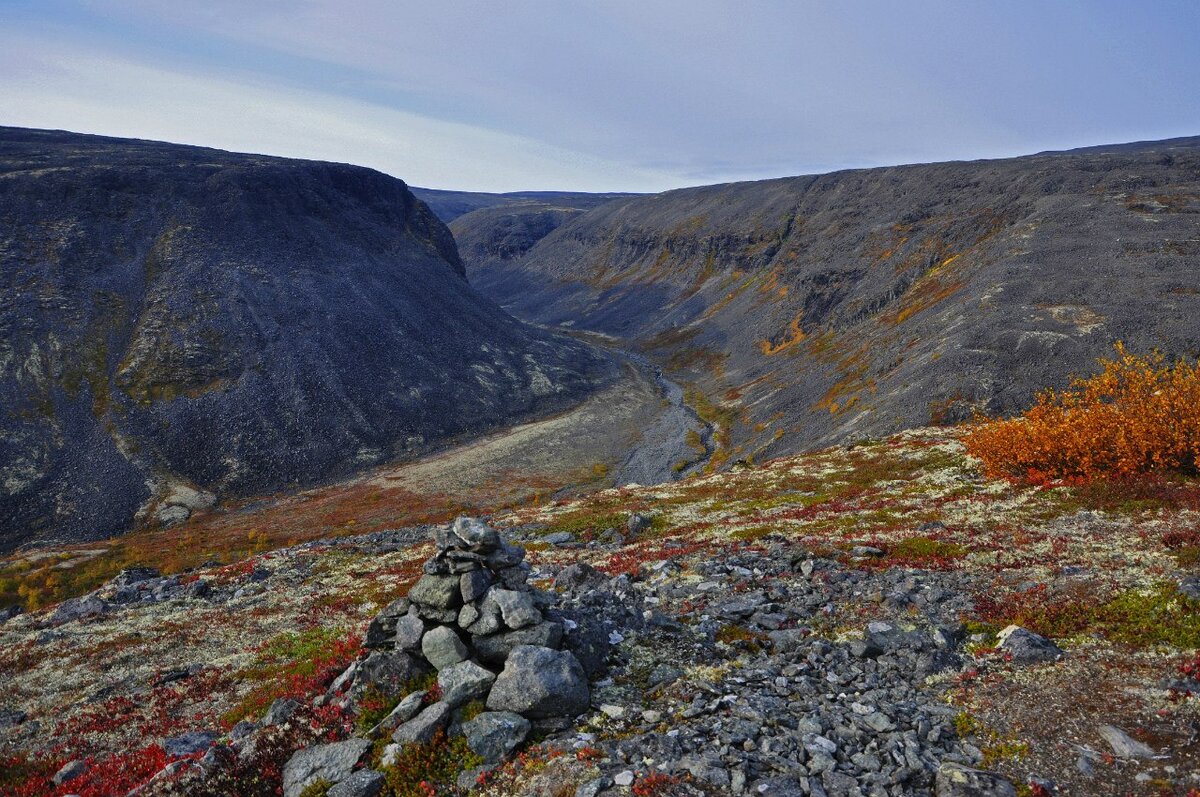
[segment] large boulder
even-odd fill
[[[538,646],[522,645],[512,650],[488,697],[487,708],[494,711],[510,711],[531,718],[574,716],[586,710],[590,700],[590,692],[583,668],[572,653]]]
[[[410,591],[408,596],[411,601],[425,606],[442,609],[450,609],[458,607],[462,601],[459,576],[451,575],[436,575],[427,573],[422,576]]]
[[[350,693],[353,698],[358,699],[372,687],[386,697],[398,697],[407,693],[407,688],[413,680],[429,671],[424,662],[404,652],[396,652],[390,653],[377,651],[370,654],[358,667]]]

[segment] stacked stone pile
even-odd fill
[[[407,744],[428,742],[440,731],[464,736],[470,748],[490,766],[509,756],[535,727],[541,730],[561,729],[590,707],[590,690],[584,668],[573,653],[563,648],[564,624],[545,615],[552,598],[527,584],[530,568],[524,562],[524,550],[501,539],[496,531],[476,519],[459,518],[451,527],[434,530],[438,552],[424,564],[424,573],[405,598],[395,601],[370,623],[364,644],[372,652],[349,669],[330,687],[329,698],[353,703],[372,690],[400,703],[372,732],[388,731],[392,741],[383,755],[385,765]],[[285,793],[298,792],[318,777],[312,762],[321,750],[311,749],[293,759],[285,773]],[[408,685],[436,670],[438,689],[406,692]]]

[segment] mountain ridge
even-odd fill
[[[486,247],[496,228],[473,224],[474,213],[451,222],[473,284],[521,318],[613,335],[645,350],[705,393],[712,412],[725,414],[730,437],[726,458],[792,453],[851,438],[969,417],[976,410],[1002,414],[1027,406],[1038,389],[1063,386],[1069,374],[1086,371],[1120,338],[1139,350],[1157,347],[1177,356],[1200,351],[1200,328],[1196,323],[1194,258],[1200,254],[1200,137],[1011,158],[910,165],[679,189],[655,195],[615,200],[568,219],[513,257],[498,257]]]
[[[468,287],[451,233],[398,179],[360,167],[56,132],[0,128],[0,252],[6,299],[0,307],[0,395],[4,395],[4,486],[0,506],[8,520],[0,540],[5,548],[30,539],[88,539],[124,530],[136,513],[175,521],[221,495],[243,495],[334,478],[352,469],[423,451],[456,437],[571,403],[611,377],[612,365],[584,345],[520,324]]]

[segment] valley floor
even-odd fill
[[[929,794],[937,763],[956,760],[1002,773],[1028,794],[1187,795],[1200,788],[1200,681],[1196,681],[1200,628],[1200,486],[1186,482],[1032,486],[985,479],[952,430],[930,429],[762,464],[752,469],[643,487],[626,487],[497,512],[492,521],[528,548],[535,583],[549,589],[568,565],[587,561],[607,576],[594,591],[630,611],[615,615],[608,677],[593,686],[593,711],[575,727],[549,736],[503,772],[488,794],[552,794],[608,776],[642,789],[637,794]],[[223,738],[242,720],[258,720],[277,697],[313,698],[357,655],[368,619],[413,584],[433,547],[425,528],[313,541],[173,577],[108,585],[89,597],[0,624],[0,710],[5,790],[26,795],[67,760],[88,759],[89,775],[47,793],[103,794],[103,777],[128,789],[158,772],[190,731]],[[1028,660],[998,633],[1012,623],[1051,638],[1061,653]],[[171,778],[163,775],[144,795],[169,792]],[[650,519],[632,534],[624,530],[633,513]],[[320,733],[338,734],[339,721],[328,719]],[[242,528],[258,522],[246,511]]]

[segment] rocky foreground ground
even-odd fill
[[[1189,795],[1200,789],[1198,657],[1200,645],[1200,489],[1186,483],[1020,485],[983,478],[952,431],[923,430],[673,484],[602,491],[578,500],[505,512],[483,524],[426,527],[306,543],[237,563],[164,576],[151,570],[129,571],[95,592],[0,624],[0,791],[6,794],[314,794],[659,795]]]

